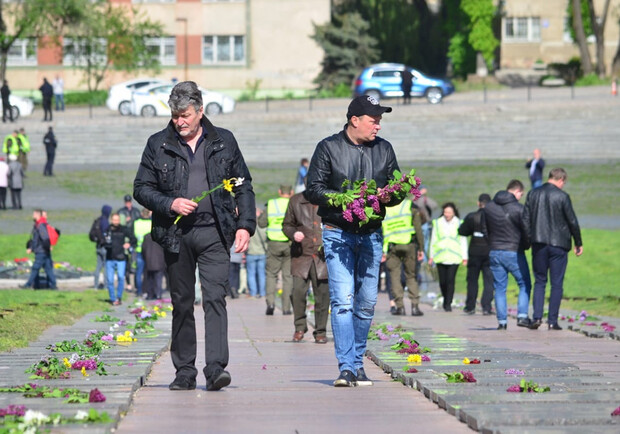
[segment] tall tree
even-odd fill
[[[604,38],[604,34],[610,7],[610,0],[605,0],[601,13],[597,15],[593,0],[570,0],[568,8],[568,14],[572,19],[572,23],[571,36],[579,48],[580,52],[583,70],[586,75],[595,71],[600,77],[604,77],[606,72]],[[593,63],[588,48],[587,37],[594,36],[596,43],[596,68]],[[574,10],[579,10],[581,14],[575,14]]]
[[[0,82],[6,77],[7,60],[9,51],[16,41],[23,38],[37,38],[43,36],[58,37],[66,25],[80,21],[88,9],[80,4],[81,0],[0,0]]]
[[[461,5],[462,10],[469,16],[470,26],[468,36],[468,40],[474,50],[480,52],[486,63],[488,69],[492,69],[493,65],[495,50],[500,43],[495,36],[493,30],[493,21],[496,10],[492,0],[462,0]]]
[[[604,33],[610,4],[610,0],[605,0],[602,13],[601,13],[597,20],[593,0],[587,0],[591,23],[592,23],[593,32],[596,38],[596,57],[597,55],[596,71],[599,77],[603,78],[606,74],[605,56],[604,37]]]
[[[72,42],[63,46],[63,54],[69,56],[74,67],[82,71],[83,79],[89,91],[93,92],[97,90],[110,68],[126,71],[145,70],[159,71],[159,54],[150,49],[147,45],[148,38],[162,35],[162,25],[149,19],[138,13],[137,9],[124,5],[113,5],[106,0],[79,0],[86,2],[89,12],[82,20],[68,27],[64,36]]]
[[[583,4],[582,0],[571,0],[569,16],[572,15],[572,23],[574,34],[574,40],[579,48],[581,60],[581,64],[584,74],[589,74],[593,72],[593,67],[588,45],[583,13],[582,4]],[[587,18],[589,23],[590,15],[586,13]],[[579,13],[575,13],[575,11],[579,11]]]
[[[357,13],[346,13],[341,15],[335,15],[330,23],[322,25],[314,25],[314,33],[311,37],[324,49],[324,58],[322,62],[322,70],[315,81],[319,89],[325,89],[332,90],[340,84],[350,84],[358,72],[365,67],[377,61],[380,55],[376,47],[377,43],[375,39],[368,34],[369,24]]]

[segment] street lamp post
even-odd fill
[[[177,18],[176,21],[179,22],[183,22],[184,26],[184,81],[188,81],[188,19],[186,18]]]

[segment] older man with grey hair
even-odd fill
[[[230,131],[213,126],[204,114],[202,94],[195,82],[179,82],[172,90],[169,100],[172,118],[167,127],[148,139],[134,183],[134,197],[143,206],[153,211],[152,226],[152,238],[164,248],[173,308],[171,354],[177,377],[169,386],[170,390],[191,390],[196,388],[197,371],[195,364],[197,347],[194,311],[196,266],[201,285],[205,327],[205,365],[206,389],[212,392],[230,384],[231,376],[225,369],[228,363],[227,316],[225,297],[228,289],[229,251],[234,244],[234,252],[245,252],[256,225],[255,200],[249,172],[234,136]],[[233,178],[237,181],[231,192],[221,188],[204,197],[203,193]]]

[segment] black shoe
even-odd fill
[[[361,368],[357,370],[356,380],[357,386],[371,386],[373,385],[373,381],[368,378],[363,368]]]
[[[448,307],[444,307],[444,311],[447,312],[452,312],[452,310],[451,306],[446,306]]]
[[[404,307],[397,307],[395,311],[391,313],[393,314],[392,315],[398,316],[402,316],[406,315]]]
[[[97,287],[97,289],[102,290],[104,289],[104,286],[101,282]]]
[[[491,310],[483,310],[483,315],[485,316],[496,315],[494,314],[496,313]]]
[[[176,378],[169,386],[169,390],[177,391],[182,390],[194,390],[196,387],[196,380],[191,378],[187,376],[181,375]]]
[[[420,307],[416,304],[412,304],[411,309],[411,315],[414,316],[422,316],[425,314],[418,308]]]
[[[272,315],[274,314],[275,306],[273,305],[269,305],[271,306],[267,306],[266,313],[266,315]]]
[[[338,378],[334,381],[333,385],[336,387],[353,387],[357,386],[357,382],[356,378],[353,373],[349,370],[343,370]]]
[[[20,284],[18,287],[21,289],[32,289],[32,286],[24,284]]]
[[[562,330],[563,328],[556,323],[557,324],[549,324],[548,327],[549,330]]]
[[[390,308],[390,312],[391,314],[395,314],[396,310],[397,310],[396,306],[391,306]]]
[[[212,377],[212,379],[207,379],[207,383],[206,390],[209,391],[217,391],[227,386],[231,383],[231,376],[227,371],[223,370],[217,374]]]
[[[283,311],[283,315],[292,315],[292,311],[290,310],[286,310],[288,311]]]
[[[507,324],[499,324],[497,328],[497,330],[507,330]]]
[[[474,315],[475,313],[475,309],[468,309],[466,308],[462,311],[467,315]]]
[[[528,327],[530,329],[535,330],[539,328],[542,324],[542,320],[539,319],[537,320],[532,321]]]
[[[520,327],[524,327],[529,328],[532,323],[532,322],[529,318],[525,317],[526,318],[518,318],[517,321],[517,326]]]

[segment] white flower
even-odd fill
[[[84,420],[88,419],[89,415],[88,412],[87,412],[83,410],[79,410],[74,417],[74,419],[79,420]]]
[[[235,185],[235,187],[241,186],[243,184],[244,178],[242,177],[238,177],[240,178],[236,178]]]
[[[48,421],[48,416],[43,413],[31,410],[27,410],[24,416],[24,423],[27,425],[40,425]]]

